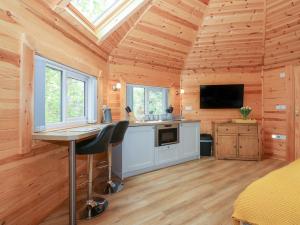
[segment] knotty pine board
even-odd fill
[[[49,58],[95,76],[102,81],[101,86],[107,80],[108,70],[107,63],[103,60],[99,49],[92,50],[85,45],[94,45],[66,23],[60,20],[53,22],[52,17],[46,17],[53,14],[37,1],[2,0],[0,4],[0,97],[0,178],[2,182],[0,192],[0,220],[5,220],[7,225],[21,224],[26,225],[36,225],[62,202],[68,198],[68,155],[67,146],[53,143],[34,141],[30,140],[32,123],[32,89],[30,85],[32,77],[32,53],[35,52]],[[86,174],[86,157],[78,157],[78,174]],[[99,100],[100,105],[105,92],[105,88],[101,88]],[[97,160],[103,160],[103,155]]]
[[[245,88],[244,105],[252,106],[253,110],[251,114],[251,118],[254,118],[260,121],[262,117],[261,113],[262,105],[261,99],[262,93],[261,73],[258,67],[258,71],[238,71],[234,70],[224,71],[220,70],[213,72],[214,71],[190,70],[183,70],[181,76],[182,87],[186,91],[182,96],[182,113],[185,118],[190,119],[197,119],[201,120],[201,133],[212,133],[212,123],[215,122],[231,121],[232,118],[241,118],[241,116],[238,109],[221,109],[217,110],[213,109],[200,109],[200,85],[219,84],[244,84]],[[193,107],[191,111],[184,108],[189,106]]]
[[[235,0],[231,1],[215,0],[210,0],[201,25],[198,32],[192,48],[189,53],[186,59],[184,68],[187,69],[212,68],[234,68],[255,67],[263,65],[264,43],[264,24],[265,20],[264,15],[264,1],[260,0],[249,0],[243,1]]]
[[[115,61],[111,60],[109,67],[109,81],[107,89],[108,97],[108,104],[111,108],[112,114],[114,120],[125,119],[126,117],[124,110],[126,106],[126,84],[132,84],[163,87],[169,88],[169,102],[174,108],[174,114],[179,115],[180,113],[180,95],[178,94],[180,90],[180,71],[172,69],[167,70],[165,67],[157,67],[151,66],[147,64],[137,63],[130,61]],[[122,86],[121,90],[115,91],[112,90],[112,86],[118,82],[121,82]]]
[[[269,155],[269,157],[275,158],[283,160],[294,160],[294,139],[293,118],[294,106],[293,100],[294,98],[292,90],[294,89],[293,75],[288,67],[282,67],[277,69],[265,70],[263,76],[263,148],[266,155]],[[272,134],[282,135],[286,135],[286,140],[278,140],[272,138]],[[277,105],[281,105],[286,106],[286,109],[282,110],[276,108]]]
[[[292,64],[300,64],[300,0],[266,0],[266,29],[265,52],[265,58],[264,60],[266,69],[275,68]]]
[[[128,64],[128,63],[145,67],[163,69],[168,71],[173,70],[181,70],[186,56],[193,44],[199,25],[201,24],[204,13],[207,6],[207,1],[185,0],[180,1],[176,0],[155,0],[152,4],[141,16],[133,27],[120,42],[116,48],[110,53],[110,61],[120,64]]]

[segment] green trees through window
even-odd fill
[[[108,10],[120,0],[71,0],[71,2],[87,19],[91,22],[95,24],[106,11]]]
[[[45,89],[45,115],[46,123],[48,124],[61,122],[62,118],[62,87],[62,71],[47,66],[45,70],[45,78],[46,82]]]
[[[45,116],[46,124],[53,124],[58,123],[63,121],[62,114],[63,116],[63,106],[65,103],[65,115],[66,119],[83,118],[86,114],[85,110],[86,108],[86,101],[85,103],[86,95],[86,89],[84,81],[75,79],[71,77],[66,77],[66,85],[63,85],[62,76],[63,72],[61,70],[57,69],[47,66],[45,73]],[[63,93],[66,93],[65,101],[63,103]],[[63,87],[66,87],[65,91]]]
[[[149,115],[161,115],[166,113],[165,109],[166,110],[168,102],[168,89],[164,88],[156,87],[152,87],[133,85],[128,85],[127,88],[129,88],[131,91],[127,93],[132,93],[127,96],[127,101],[132,108],[135,115],[138,119],[140,119],[144,117],[142,116]]]
[[[164,111],[163,113],[164,105],[163,92],[160,90],[152,90],[150,89],[148,93],[148,99],[149,103],[148,104],[148,108],[149,114],[159,115],[165,113]]]
[[[68,78],[67,81],[67,117],[70,118],[84,117],[85,113],[85,82],[71,78]]]

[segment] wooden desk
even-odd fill
[[[80,127],[73,128],[61,130],[42,132],[32,134],[34,140],[53,141],[58,141],[69,142],[69,225],[76,225],[76,151],[75,147],[76,141],[80,140],[97,135],[102,129],[109,124],[94,124],[92,125],[88,125]]]

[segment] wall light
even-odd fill
[[[179,92],[177,89],[176,94],[176,95],[183,94],[185,93],[184,89],[180,89]]]
[[[121,83],[117,82],[119,83],[117,83],[112,86],[112,90],[115,91],[117,91],[121,89]]]

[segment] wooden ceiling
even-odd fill
[[[264,0],[210,0],[209,5],[207,8],[202,25],[197,35],[196,40],[190,53],[187,58],[185,68],[188,69],[211,68],[215,69],[220,68],[245,67],[261,66],[263,64],[264,44]]]
[[[208,68],[210,69],[240,67],[255,67],[263,65],[265,30],[265,0],[259,0],[157,0],[145,0],[145,4],[132,14],[124,21],[104,40],[100,42],[96,40],[89,34],[86,35],[95,41],[101,51],[105,52],[110,63],[145,64],[151,67],[161,67],[174,70]],[[67,0],[42,0],[53,8],[57,4],[66,4]],[[75,26],[83,33],[82,27]],[[60,12],[60,16],[66,13]]]
[[[142,63],[154,66],[164,67],[181,70],[184,64],[184,61],[192,45],[206,9],[208,1],[202,0],[157,0],[152,2],[145,13],[140,17],[136,23],[112,52],[110,58],[110,63],[116,63],[123,61],[134,63]]]

